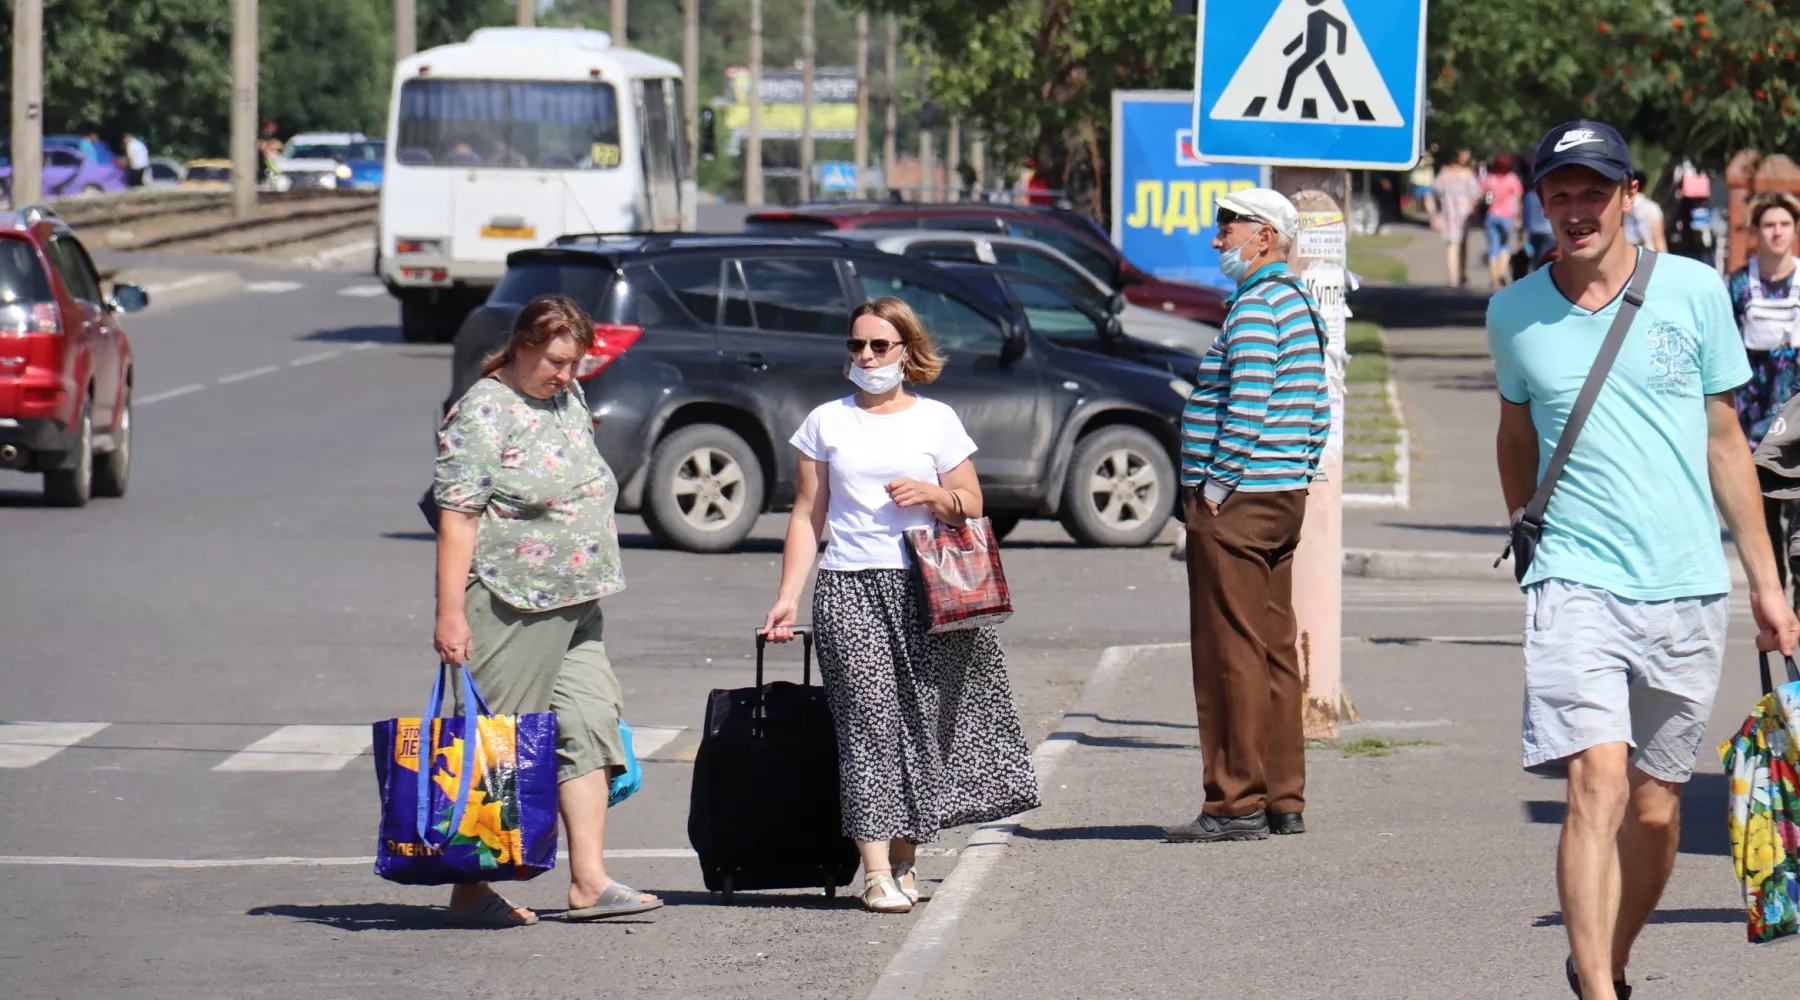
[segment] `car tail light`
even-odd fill
[[[61,334],[60,316],[55,303],[33,303],[28,306],[20,303],[0,304],[0,333],[23,334]]]
[[[576,374],[578,379],[587,379],[601,372],[633,345],[643,334],[643,327],[633,324],[595,323],[594,327],[595,339],[593,346],[579,362]]]

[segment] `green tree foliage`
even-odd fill
[[[1000,162],[1017,164],[1029,156],[1054,187],[1066,187],[1074,201],[1095,217],[1103,217],[1107,184],[1104,152],[1110,145],[1111,92],[1115,90],[1192,87],[1195,29],[1191,20],[1172,16],[1168,3],[1141,0],[868,0],[870,8],[906,17],[909,37],[929,53],[929,90],[947,114],[959,114],[987,130],[991,149]]]
[[[383,132],[393,61],[392,5],[361,0],[261,0],[260,8],[261,42],[259,85],[260,118],[276,120],[282,135],[319,130]]]
[[[516,12],[513,0],[416,0],[417,42],[420,50],[447,44],[465,41],[474,30],[487,26],[513,25]],[[367,4],[385,6],[389,12],[385,16],[391,20],[392,0],[363,0]],[[273,0],[261,0],[266,4]]]

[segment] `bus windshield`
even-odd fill
[[[424,79],[408,81],[401,88],[396,160],[403,166],[476,166],[523,169],[608,169],[621,164],[616,92],[612,84],[584,82],[540,82]]]

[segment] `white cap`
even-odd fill
[[[1252,188],[1233,192],[1217,199],[1216,206],[1271,226],[1286,239],[1293,239],[1298,228],[1298,212],[1290,200],[1278,191],[1265,188]]]

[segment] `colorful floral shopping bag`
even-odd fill
[[[425,718],[400,718],[374,723],[374,749],[382,812],[375,872],[385,879],[406,884],[430,885],[530,879],[554,867],[557,848],[557,726],[554,712],[492,716],[466,667],[459,667],[464,715],[439,718],[449,665],[441,665]]]
[[[1791,657],[1786,659],[1790,683],[1773,687],[1766,652],[1761,658],[1763,697],[1735,736],[1720,746],[1721,762],[1730,779],[1729,828],[1735,872],[1745,895],[1749,942],[1769,943],[1800,933],[1800,739],[1800,669]]]

